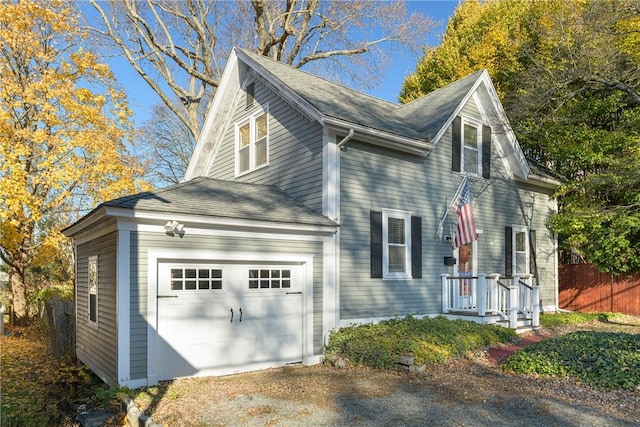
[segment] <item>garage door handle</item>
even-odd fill
[[[158,295],[157,298],[178,298],[178,295]]]
[[[296,292],[286,292],[286,295],[297,294],[302,294],[302,292],[300,291]]]
[[[240,311],[240,315],[239,322],[242,322],[242,318],[243,314],[242,309],[241,307],[239,310]]]
[[[232,307],[230,310],[231,314],[231,318],[230,322],[232,323],[233,321],[234,313]]]

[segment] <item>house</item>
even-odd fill
[[[330,331],[338,327],[408,315],[461,317],[487,323],[534,324],[537,311],[557,309],[557,239],[544,225],[557,206],[551,195],[560,181],[540,167],[526,162],[486,71],[480,71],[403,106],[377,99],[237,48],[231,54],[182,184],[104,202],[64,232],[74,239],[76,256],[77,356],[108,383],[139,387],[178,377],[227,374],[293,363],[313,364],[321,361],[324,343]],[[451,240],[458,218],[447,210],[464,180],[468,183],[479,239],[452,251]]]

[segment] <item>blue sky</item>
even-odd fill
[[[151,106],[161,101],[160,99],[122,58],[105,59],[110,65],[119,83],[127,93],[130,108],[134,111],[136,124],[140,125],[150,117]],[[414,56],[407,53],[406,55],[396,56],[381,81],[381,86],[368,91],[369,94],[392,102],[396,102],[402,83],[407,75],[414,71],[421,55]],[[429,16],[441,25],[434,33],[431,39],[431,45],[437,45],[449,19],[453,14],[459,0],[408,0],[409,11],[421,12],[425,15]]]

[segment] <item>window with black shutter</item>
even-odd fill
[[[370,211],[371,261],[371,278],[422,278],[422,236],[421,217],[412,216],[410,212],[384,209],[382,212]]]

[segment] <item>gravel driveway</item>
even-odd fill
[[[212,377],[178,380],[150,388],[135,399],[138,407],[160,424],[167,426],[441,426],[640,426],[640,390],[600,392],[571,380],[532,377],[506,373],[496,365],[496,352],[493,348],[490,353],[480,352],[467,358],[436,366],[420,374],[394,371],[390,372],[351,366],[340,369],[327,364],[308,367],[295,366],[224,377]],[[636,318],[629,318],[626,322],[616,323],[593,322],[588,324],[543,328],[538,332],[546,336],[560,335],[577,330],[593,330],[639,334],[640,328]],[[533,341],[535,337],[520,342]]]
[[[179,380],[151,390],[148,398],[139,398],[137,402],[155,421],[167,426],[420,426],[428,425],[447,426],[640,426],[640,392],[598,392],[570,381],[529,378],[507,374],[490,364],[483,355],[434,368],[423,374],[384,372],[354,367],[339,369],[325,365],[309,367],[290,367],[226,377]]]

